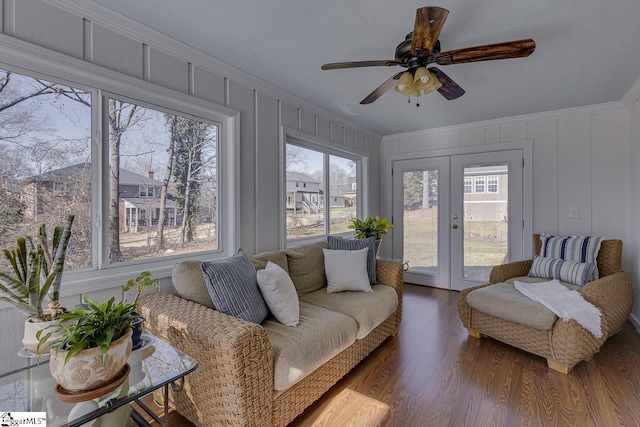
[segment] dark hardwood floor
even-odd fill
[[[628,321],[620,334],[610,338],[591,361],[581,363],[567,376],[547,368],[545,360],[491,339],[470,339],[457,316],[457,292],[406,284],[402,322],[399,335],[386,342],[318,401],[295,420],[292,426],[524,426],[640,426],[640,336]],[[176,414],[172,425],[180,427],[192,426]]]

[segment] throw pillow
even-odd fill
[[[540,256],[543,257],[556,258],[566,260],[571,260],[583,263],[592,263],[595,267],[592,274],[591,280],[595,280],[599,278],[599,274],[597,266],[597,257],[601,244],[602,238],[598,237],[579,236],[559,237],[543,233],[540,238],[542,242]]]
[[[237,254],[223,259],[202,263],[203,276],[215,308],[219,311],[254,323],[262,323],[269,313],[267,306],[258,287],[256,270],[251,262],[240,248]]]
[[[375,237],[371,237],[364,239],[347,239],[337,236],[330,236],[328,238],[328,248],[332,250],[359,250],[364,248],[368,248],[367,263],[367,270],[370,284],[377,284],[376,269]]]
[[[325,262],[324,263],[327,280],[327,292],[330,293],[346,291],[350,291],[373,292],[370,283],[366,267],[368,248],[358,250],[335,250],[323,249]]]
[[[275,263],[268,261],[265,268],[257,272],[257,279],[259,288],[266,303],[271,312],[280,323],[289,326],[296,327],[299,322],[299,304],[297,292],[291,279],[285,270]]]
[[[582,263],[575,261],[555,258],[535,256],[529,274],[530,277],[537,277],[551,279],[557,279],[566,282],[572,283],[579,286],[583,286],[592,280],[593,272],[596,264],[588,263]]]

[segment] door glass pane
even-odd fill
[[[350,220],[356,218],[356,208],[357,204],[356,195],[357,186],[356,177],[356,163],[352,160],[337,156],[329,155],[329,196],[328,201],[330,209],[330,234],[342,233],[350,231],[348,227]]]
[[[463,245],[464,263],[464,278],[481,281],[488,280],[492,266],[508,262],[508,167],[505,163],[500,165],[464,167],[464,223],[463,227],[464,235]]]
[[[427,274],[437,274],[438,268],[438,169],[426,169],[425,170],[407,171],[403,174],[404,194],[404,205],[403,224],[404,228],[403,239],[403,250],[404,258],[409,261],[411,268]]]

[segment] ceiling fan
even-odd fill
[[[429,64],[445,65],[524,57],[529,56],[535,49],[535,40],[526,39],[441,52],[439,36],[450,11],[440,7],[422,7],[417,9],[414,30],[396,47],[394,60],[380,60],[327,63],[322,66],[322,70],[378,66],[399,66],[408,69],[394,74],[360,102],[360,104],[371,104],[392,87],[399,93],[408,97],[424,95],[436,90],[449,101],[461,97],[465,92],[458,84],[438,68]]]

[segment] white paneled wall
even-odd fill
[[[640,243],[640,228],[634,219],[640,217],[640,156],[640,100],[628,108],[621,103],[606,104],[583,108],[558,111],[447,128],[385,136],[382,141],[382,165],[396,158],[415,158],[431,156],[444,149],[471,147],[477,150],[480,145],[533,140],[533,231],[567,235],[593,235],[622,239],[624,243],[623,261],[625,270],[631,275],[636,291],[637,303],[634,308],[633,320],[640,320]],[[383,194],[385,214],[390,215],[390,199],[388,194]],[[579,209],[579,219],[569,218],[569,211],[574,208]],[[390,185],[383,185],[382,189],[387,193]]]
[[[379,177],[378,169],[380,137],[297,97],[141,25],[118,15],[91,1],[71,2],[60,0],[0,0],[0,33],[68,56],[86,61],[107,69],[230,108],[240,112],[240,208],[239,213],[240,246],[249,254],[278,248],[281,234],[279,215],[282,198],[279,175],[279,150],[281,126],[299,130],[308,134],[365,151],[370,155],[368,194],[363,198],[369,202],[364,211],[377,212]],[[8,351],[5,338],[9,333],[7,329],[21,331],[24,319],[14,309],[0,309],[0,322],[4,347]],[[98,296],[121,295],[119,285]],[[161,280],[162,290],[170,289],[169,278]],[[9,337],[11,343],[20,344],[14,337]],[[80,295],[71,297],[79,303]],[[0,62],[3,47],[0,42]]]

